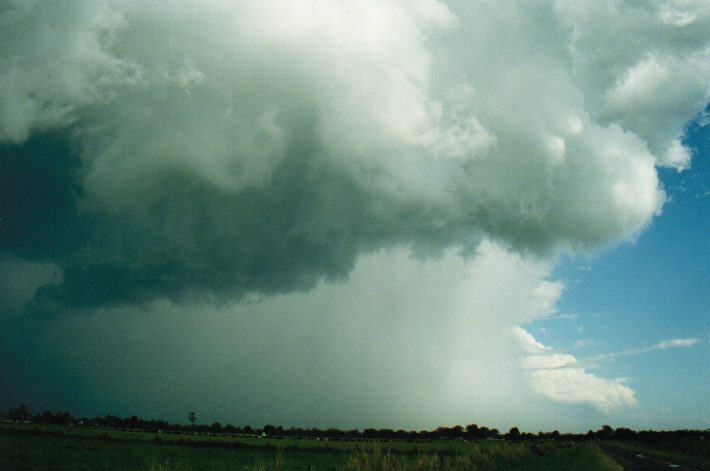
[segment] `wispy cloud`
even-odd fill
[[[671,348],[690,347],[695,345],[699,343],[699,339],[693,338],[688,338],[686,339],[674,339],[662,341],[655,345],[652,349],[655,350],[663,350]]]
[[[622,357],[643,354],[651,352],[665,350],[675,348],[685,348],[694,346],[700,342],[700,340],[696,338],[680,338],[676,339],[663,340],[651,346],[646,347],[629,349],[618,352],[607,353],[589,357],[578,361],[578,364],[582,364],[590,367],[600,362],[609,361]]]
[[[575,342],[573,346],[574,349],[581,349],[589,346],[594,342],[590,339],[580,339],[576,341]]]

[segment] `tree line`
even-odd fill
[[[335,440],[341,439],[364,440],[474,440],[503,439],[515,441],[548,440],[639,440],[647,441],[672,440],[707,437],[710,433],[710,429],[702,430],[692,430],[658,431],[650,430],[636,431],[623,427],[615,429],[608,425],[604,425],[597,431],[590,430],[583,434],[560,433],[559,431],[531,433],[519,431],[518,427],[513,427],[506,433],[501,433],[497,429],[471,424],[465,426],[439,427],[433,430],[408,431],[402,430],[366,428],[362,430],[356,429],[349,430],[288,427],[265,425],[260,428],[253,428],[249,425],[239,426],[217,422],[210,424],[198,424],[196,415],[193,411],[188,414],[189,425],[153,419],[146,420],[136,416],[122,418],[109,414],[102,417],[85,418],[74,418],[69,412],[54,412],[47,410],[33,415],[24,404],[18,407],[9,409],[2,419],[6,421],[32,423],[97,427],[152,432],[223,434],[241,436],[261,436],[273,438],[311,438]]]

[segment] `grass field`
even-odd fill
[[[623,471],[623,468],[616,463],[608,456],[602,452],[594,442],[584,442],[571,447],[560,448],[549,455],[536,458],[526,463],[523,469],[531,471],[561,471],[565,470],[576,471]]]
[[[54,469],[59,470],[149,470],[153,471],[186,470],[341,470],[345,471],[446,470],[538,470],[555,471],[618,470],[622,469],[592,441],[578,443],[546,441],[512,443],[500,440],[467,443],[455,440],[435,440],[430,442],[384,441],[333,441],[222,436],[176,435],[120,431],[86,427],[57,426],[26,424],[0,426],[0,470]],[[635,446],[629,443],[618,446]]]
[[[102,434],[64,435],[37,435],[22,433],[9,433],[5,430],[0,435],[0,470],[40,469],[73,470],[80,469],[95,470],[232,470],[274,468],[278,457],[283,469],[305,470],[312,469],[333,469],[345,460],[345,452],[325,448],[300,450],[294,448],[284,449],[268,446],[236,446],[232,448],[217,446],[204,440],[176,441],[158,441],[150,434],[132,434],[132,438],[104,438]],[[139,435],[149,435],[152,439],[145,439]],[[119,435],[115,433],[106,436]]]

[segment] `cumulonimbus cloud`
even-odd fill
[[[656,175],[656,165],[687,167],[691,154],[682,146],[683,124],[705,108],[710,88],[708,27],[710,15],[705,4],[654,2],[442,2],[434,0],[340,3],[314,1],[175,2],[168,8],[157,2],[87,0],[80,2],[8,2],[0,14],[0,132],[4,179],[15,182],[3,204],[0,249],[8,256],[62,267],[62,283],[39,288],[35,306],[85,306],[140,302],[161,296],[176,300],[194,296],[241,297],[251,292],[269,294],[312,289],[320,280],[346,277],[361,254],[401,245],[428,257],[454,245],[471,254],[484,236],[519,252],[545,253],[594,247],[636,236],[660,210],[665,198]],[[28,201],[23,190],[47,181],[47,198]],[[61,204],[60,219],[49,217],[48,207]]]

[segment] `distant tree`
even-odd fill
[[[601,429],[596,432],[596,437],[599,439],[611,439],[614,433],[614,429],[611,426],[607,425],[603,425]]]
[[[499,436],[499,432],[496,428],[490,429],[484,426],[483,426],[478,429],[478,430],[475,436],[475,438],[484,439],[491,438],[495,438]]]
[[[26,405],[20,404],[19,408],[14,409],[10,409],[7,414],[8,418],[14,421],[20,421],[27,420],[31,419],[31,416]]]
[[[622,427],[616,429],[613,433],[613,435],[614,439],[625,440],[627,440],[635,438],[636,433],[632,430],[628,428]]]
[[[518,440],[520,437],[520,432],[518,428],[519,427],[512,427],[509,431],[506,436],[507,439],[512,440]]]
[[[379,433],[376,429],[370,428],[368,428],[364,430],[362,434],[363,438],[370,439],[375,439],[379,437]]]
[[[220,422],[214,422],[211,427],[211,431],[215,432],[219,432],[222,430],[222,426]]]
[[[53,418],[53,415],[51,411],[47,410],[46,410],[42,412],[41,416],[37,416],[37,420],[42,422],[45,423],[51,423]]]
[[[58,412],[54,414],[53,423],[60,424],[68,424],[73,422],[73,419],[71,415],[67,412]]]
[[[197,419],[195,412],[191,411],[188,415],[188,419],[193,427],[194,427],[195,424]]]
[[[477,438],[479,431],[479,429],[478,425],[474,424],[470,424],[466,426],[466,435],[470,437],[471,438]]]

